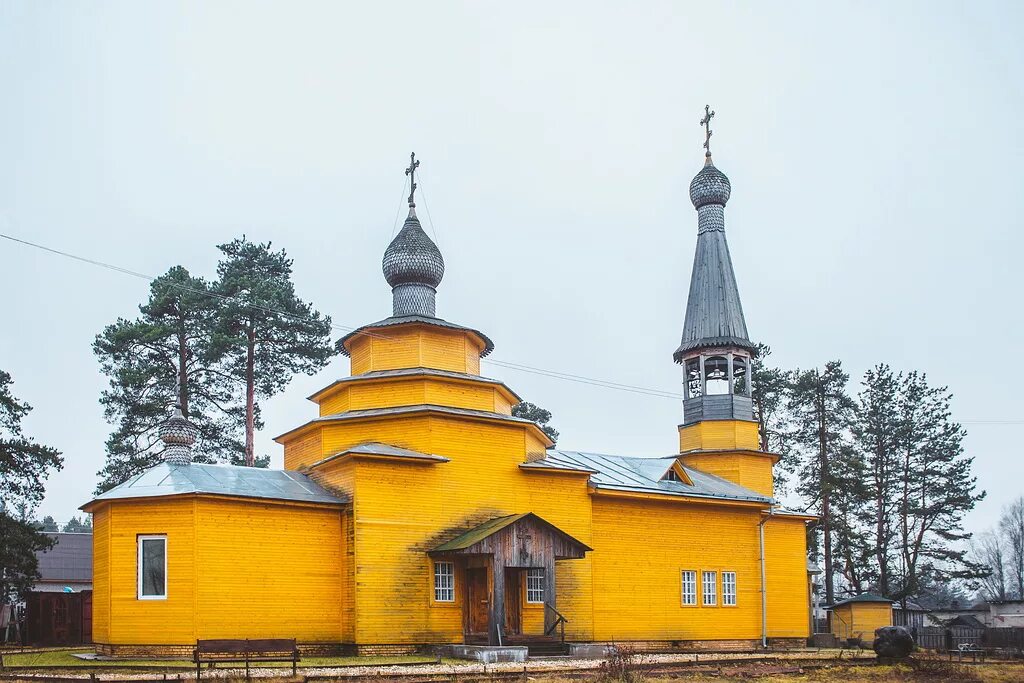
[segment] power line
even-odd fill
[[[623,383],[516,363],[499,359],[485,358],[482,362],[504,368],[526,373],[593,386],[677,401],[684,399],[682,394],[664,390]],[[15,237],[11,235],[0,233],[0,238],[93,266],[102,268],[152,282],[157,279],[155,276]],[[264,312],[277,314],[301,321],[312,322],[310,318],[303,316],[249,302],[240,297],[220,294],[212,291],[195,289],[176,283],[167,283],[171,287],[197,294],[235,302]],[[1024,420],[996,420],[961,420],[959,424],[1024,425]],[[332,321],[331,327],[336,330],[348,333],[359,331],[358,327],[337,324]],[[386,335],[363,331],[358,334],[383,339],[392,339]]]

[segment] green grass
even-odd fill
[[[118,668],[151,668],[194,667],[194,663],[188,660],[134,659],[116,660],[85,660],[74,657],[73,653],[89,652],[89,650],[75,649],[77,650],[53,650],[33,653],[15,654],[3,654],[4,665],[10,668],[29,667],[79,668],[86,667],[95,669]],[[368,657],[303,657],[299,667],[381,666],[397,664],[435,664],[437,659],[425,656],[408,656]],[[280,663],[257,663],[253,667],[291,667],[290,662]],[[244,665],[234,664],[224,664],[225,667],[236,668]]]

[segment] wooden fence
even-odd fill
[[[966,647],[996,648],[1024,652],[1024,628],[972,628],[959,626],[950,628],[938,627],[920,627],[910,629],[919,648],[941,651],[953,651]]]

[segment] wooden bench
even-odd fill
[[[197,641],[193,658],[196,665],[197,681],[200,680],[202,664],[231,663],[245,663],[246,678],[249,678],[250,663],[273,662],[292,662],[294,677],[297,673],[297,665],[300,659],[295,639],[210,639]]]

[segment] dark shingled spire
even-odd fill
[[[754,346],[749,339],[725,234],[724,209],[731,192],[731,185],[727,176],[715,167],[709,154],[703,168],[693,179],[690,185],[690,198],[698,213],[698,234],[681,343],[672,358],[680,363],[687,352],[702,348],[731,347],[753,350]]]

